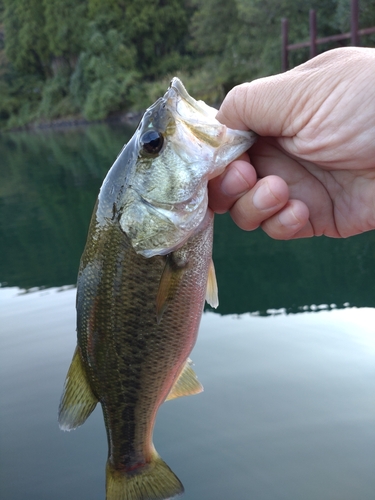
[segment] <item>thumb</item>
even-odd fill
[[[278,136],[291,137],[297,134],[309,121],[340,84],[344,80],[351,80],[366,69],[374,59],[375,50],[353,47],[335,49],[326,52],[287,72],[280,74],[260,79],[234,87],[228,94],[224,100],[217,115],[217,119],[228,126],[235,129],[250,129],[264,136]]]
[[[306,103],[306,93],[301,91],[300,79],[291,74],[293,70],[289,72],[259,79],[236,86],[228,93],[223,102],[216,117],[221,122],[233,129],[246,130],[250,129],[262,136],[276,136],[294,135],[298,129],[291,119],[298,116],[298,110],[301,111]]]

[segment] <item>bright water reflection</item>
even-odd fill
[[[156,448],[186,486],[185,499],[288,500],[373,500],[375,489],[375,308],[374,231],[346,240],[314,239],[289,242],[274,242],[257,230],[250,234],[239,231],[227,216],[216,218],[214,256],[218,279],[221,314],[205,313],[198,342],[192,356],[205,391],[202,395],[169,402],[160,409],[155,436]],[[59,397],[75,343],[75,289],[68,289],[75,281],[91,213],[102,178],[131,132],[123,127],[100,125],[88,128],[0,135],[0,284],[0,340],[1,462],[0,498],[15,500],[103,499],[106,441],[101,411],[97,409],[81,429],[67,434],[59,431],[56,419]],[[287,312],[304,312],[261,317],[280,308]],[[24,294],[19,288],[48,287],[44,290]],[[341,309],[346,303],[356,307]]]
[[[370,308],[350,308],[333,311],[265,317],[247,315],[222,317],[208,312],[203,317],[198,343],[192,355],[197,373],[205,388],[204,394],[165,403],[159,412],[155,435],[156,448],[184,483],[187,499],[224,500],[231,498],[242,500],[356,499],[373,500],[375,488],[375,339],[374,334],[375,310]],[[2,289],[0,295],[1,307],[1,425],[2,457],[1,498],[17,500],[103,499],[106,440],[101,413],[98,408],[84,425],[75,432],[63,433],[57,427],[56,412],[63,381],[75,344],[74,289],[59,291],[53,289],[25,294],[15,289]]]

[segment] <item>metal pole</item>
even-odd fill
[[[359,46],[360,43],[358,31],[359,6],[359,4],[358,0],[351,0],[351,45],[355,46]]]
[[[281,21],[282,48],[281,60],[282,72],[283,72],[287,71],[289,67],[288,60],[288,19],[283,17]]]
[[[316,56],[317,54],[316,42],[317,34],[317,32],[316,11],[312,9],[310,9],[309,14],[309,18],[310,40],[310,59]]]

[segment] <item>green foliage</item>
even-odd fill
[[[232,75],[242,68],[245,70],[248,60],[247,54],[245,55],[246,59],[243,59],[244,54],[243,45],[246,41],[246,28],[239,17],[236,2],[229,2],[225,0],[194,0],[196,9],[192,19],[191,31],[193,36],[192,46],[202,58],[205,69],[212,74],[216,83],[224,86],[226,91],[237,82]]]
[[[0,126],[20,126],[31,121],[52,119],[69,116],[85,117],[90,120],[101,120],[112,114],[146,107],[165,91],[169,79],[176,74],[180,75],[191,94],[210,103],[218,103],[229,89],[240,82],[280,72],[281,67],[281,18],[286,17],[289,21],[289,43],[309,40],[309,10],[313,7],[317,11],[318,36],[323,37],[350,30],[350,0],[264,0],[126,0],[5,0],[0,0]],[[373,0],[360,0],[360,28],[375,26],[375,5]],[[290,52],[289,62],[292,67],[308,59],[308,48]],[[375,34],[361,37],[362,45],[375,46]],[[319,52],[339,46],[338,42],[318,46]],[[3,30],[5,33],[5,47],[1,46]]]
[[[22,127],[31,120],[36,118],[36,112],[40,99],[40,97],[44,82],[36,75],[31,74],[27,75],[21,74],[11,67],[7,67],[1,72],[0,85],[0,126],[17,127]]]
[[[202,68],[199,72],[189,73],[180,71],[168,74],[163,78],[150,82],[147,81],[141,82],[137,85],[132,87],[129,94],[131,102],[135,103],[132,108],[133,110],[142,109],[147,107],[165,93],[173,76],[177,76],[181,79],[191,95],[192,95],[198,100],[202,100],[211,105],[218,106],[224,97],[222,86],[214,81],[212,77],[212,73]]]
[[[40,120],[47,116],[50,118],[57,118],[71,115],[77,112],[78,108],[74,104],[68,93],[69,91],[69,78],[60,74],[48,80],[45,84],[43,88],[41,101],[38,107],[37,115]]]
[[[49,52],[54,58],[63,56],[68,60],[72,57],[72,63],[83,47],[83,36],[86,28],[87,4],[87,0],[39,0],[39,4],[44,5],[44,16],[45,20],[44,31],[47,40]]]
[[[5,11],[4,12],[4,21],[6,32],[6,44],[5,48],[7,56],[17,70],[25,74],[36,74],[44,77],[48,71],[46,64],[48,57],[48,48],[47,39],[44,33],[44,28],[45,22],[43,5],[40,0],[4,0]]]
[[[129,2],[128,0],[106,0],[104,3],[103,0],[88,0],[88,11],[90,20],[95,20],[98,26],[102,29],[109,29],[113,28],[120,29],[124,24],[125,13]]]
[[[207,67],[216,69],[214,74],[217,81],[223,85],[226,91],[234,85],[243,81],[279,72],[281,68],[280,52],[281,48],[281,19],[285,17],[289,18],[289,32],[290,42],[307,40],[309,36],[309,8],[315,8],[319,14],[319,33],[323,36],[333,34],[332,17],[335,13],[337,0],[312,0],[309,4],[302,0],[237,0],[230,2],[223,0],[195,0],[197,10],[192,19],[193,46],[205,57]],[[306,60],[306,54],[302,51],[291,54],[292,65],[296,65]]]
[[[189,17],[190,11],[184,0],[170,0],[166,2],[162,0],[133,0],[128,3],[125,13],[124,26],[132,44],[136,49],[138,67],[147,78],[152,78],[164,75],[166,72],[176,70],[181,55],[185,53],[184,49],[188,35]]]
[[[334,25],[341,33],[350,32],[350,11],[351,9],[350,0],[337,0],[337,5],[334,20]],[[373,1],[365,0],[359,0],[359,24],[360,28],[365,28],[375,26],[375,6]],[[361,43],[366,46],[375,46],[375,34],[374,34],[361,37]]]
[[[71,77],[70,92],[74,101],[83,111],[84,116],[89,119],[102,119],[114,112],[126,107],[129,89],[137,81],[138,73],[135,69],[135,49],[127,43],[126,36],[113,28],[105,32],[101,32],[99,28],[95,23],[91,23],[85,50],[81,54],[74,72]]]

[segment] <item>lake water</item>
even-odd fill
[[[215,313],[209,307],[203,316],[198,342],[191,356],[205,391],[199,395],[168,402],[159,411],[154,439],[158,452],[185,484],[185,500],[375,500],[375,231],[344,240],[321,238],[277,243],[259,231],[248,233],[240,231],[227,216],[216,217],[214,255],[221,304]],[[83,427],[67,434],[58,429],[57,408],[66,372],[75,346],[75,279],[91,213],[102,179],[132,130],[122,126],[97,125],[84,128],[5,134],[0,136],[0,400],[0,498],[10,500],[104,499],[104,472],[106,457],[106,437],[100,408],[95,410]]]

